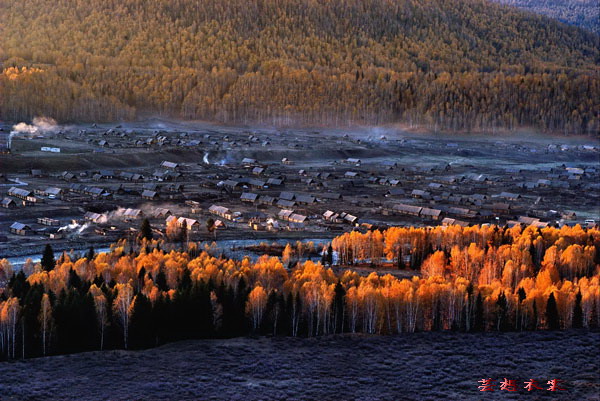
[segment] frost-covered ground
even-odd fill
[[[490,399],[600,400],[600,332],[569,331],[562,332],[510,333],[505,334],[423,333],[400,336],[340,336],[305,339],[274,338],[186,341],[144,351],[117,351],[95,352],[6,363],[0,363],[0,400],[187,400],[281,400],[288,399],[311,400],[440,400]],[[532,378],[545,385],[546,381],[555,378],[564,380],[567,391],[557,392],[538,390],[529,394],[522,388],[516,393],[501,391],[482,393],[477,390],[477,381],[485,377],[516,379],[519,383]]]

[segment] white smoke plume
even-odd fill
[[[60,128],[54,119],[47,117],[35,117],[32,122],[32,124],[27,124],[22,122],[13,126],[13,131],[12,129],[11,134],[15,133],[16,134],[22,133],[27,134],[37,134],[50,133],[57,132]]]
[[[21,135],[39,135],[47,133],[54,133],[60,130],[60,128],[54,119],[47,117],[35,117],[32,122],[32,124],[27,124],[23,122],[17,124],[13,126],[13,129],[10,133],[8,139],[8,147],[10,150],[11,146],[13,137]]]
[[[69,224],[59,228],[58,231],[65,231],[71,234],[72,235],[80,235],[84,230],[88,228],[88,224],[86,223],[82,225],[81,225],[77,223],[72,223],[74,224]]]

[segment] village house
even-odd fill
[[[163,168],[171,170],[175,170],[180,166],[176,163],[167,161],[163,161],[160,166]]]
[[[61,174],[61,179],[65,180],[66,181],[71,181],[76,179],[76,175],[70,172],[66,171]]]
[[[16,202],[11,198],[6,197],[2,199],[1,205],[2,207],[7,209],[16,208],[17,206]]]
[[[244,202],[254,203],[257,199],[258,198],[258,194],[255,193],[245,192],[240,196],[241,201]]]
[[[51,199],[57,198],[61,196],[63,192],[63,189],[56,187],[48,187],[43,191],[45,196],[47,196]]]
[[[278,178],[268,178],[266,184],[269,186],[280,186],[283,184],[283,180]]]
[[[342,220],[345,223],[356,226],[358,225],[358,217],[357,217],[346,212],[342,212],[339,216]]]
[[[467,222],[447,217],[442,219],[442,225],[444,226],[448,226],[457,225],[463,227],[468,227],[469,225],[469,223]]]
[[[170,210],[165,208],[154,208],[151,213],[151,216],[155,218],[165,218],[171,215],[172,214]]]
[[[295,203],[297,202],[288,200],[283,199],[279,199],[276,203],[276,206],[283,208],[288,208],[293,207],[297,204]]]
[[[303,224],[307,220],[307,216],[302,215],[294,213],[290,215],[288,219],[289,222],[294,223]]]
[[[49,226],[58,226],[60,225],[60,221],[59,220],[46,217],[41,217],[37,218],[37,223],[42,225]]]
[[[316,201],[315,197],[308,195],[296,195],[295,198],[296,203],[304,205],[310,205],[316,202]]]
[[[188,230],[191,231],[196,231],[200,228],[200,224],[197,220],[184,217],[180,217],[177,219],[177,223],[179,227],[183,227],[185,225]]]
[[[328,210],[322,215],[324,220],[330,222],[335,223],[339,223],[342,221],[341,220],[338,213],[336,213],[330,210]]]
[[[131,220],[140,218],[143,216],[143,212],[139,209],[126,208],[123,212],[121,216],[126,220]]]
[[[262,205],[273,205],[275,202],[275,198],[271,196],[267,195],[261,195],[258,200],[258,203]]]
[[[292,200],[295,198],[295,194],[291,192],[281,192],[279,196],[279,199],[291,201]]]
[[[27,200],[27,198],[32,196],[32,195],[31,191],[25,190],[21,188],[13,187],[11,187],[8,192],[8,195],[14,197],[24,200]]]
[[[388,196],[403,196],[405,195],[405,191],[401,188],[392,188],[388,190],[385,195]]]
[[[218,216],[219,216],[228,220],[232,220],[233,218],[233,213],[228,208],[221,206],[215,205],[213,205],[208,208],[209,212]]]
[[[91,222],[98,223],[102,221],[103,220],[105,216],[101,214],[89,211],[84,214],[84,219]]]
[[[315,196],[321,199],[332,200],[340,200],[342,199],[342,195],[340,193],[332,192],[325,192],[317,194]]]
[[[293,212],[295,211],[287,209],[283,209],[281,210],[280,210],[277,216],[280,220],[289,221],[290,216],[295,213]]]
[[[351,164],[356,166],[360,166],[362,162],[361,161],[360,159],[356,158],[348,158],[342,161],[344,162],[342,163],[347,164]]]
[[[10,233],[17,235],[23,236],[28,235],[32,233],[32,230],[30,226],[19,222],[14,222],[10,227]]]
[[[521,198],[521,196],[522,195],[513,193],[505,192],[501,192],[498,196],[507,200],[515,201]]]
[[[411,192],[411,196],[414,198],[429,198],[430,194],[430,193],[423,190],[415,189]]]
[[[141,195],[142,198],[144,199],[151,200],[155,200],[159,198],[158,192],[149,190],[144,190]]]
[[[404,204],[394,204],[392,208],[393,211],[399,214],[417,216],[419,216],[423,208],[419,206],[410,205]]]
[[[438,209],[424,208],[422,208],[420,215],[422,217],[435,220],[439,220],[439,219],[441,215],[442,211]]]

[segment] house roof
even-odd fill
[[[303,223],[306,221],[307,217],[307,216],[302,215],[294,213],[289,216],[289,220],[296,223]]]
[[[291,192],[281,192],[279,196],[280,199],[287,200],[293,200],[295,196],[295,194]]]
[[[240,197],[241,200],[254,201],[256,201],[258,197],[258,194],[246,192],[244,192]]]
[[[11,229],[18,230],[29,230],[30,228],[31,227],[27,225],[19,222],[14,222],[10,227]]]
[[[182,225],[185,223],[188,228],[197,225],[199,225],[199,223],[197,220],[184,217],[179,217],[177,220],[178,224]]]
[[[50,195],[59,195],[62,191],[62,189],[61,188],[53,187],[49,187],[47,188],[46,188],[45,192]]]
[[[215,205],[213,205],[209,207],[209,211],[215,213],[221,214],[225,214],[230,213],[230,210],[228,208],[221,206]]]
[[[8,192],[9,195],[21,196],[26,197],[31,195],[31,192],[23,189],[22,188],[12,187],[11,187]]]
[[[276,204],[280,207],[292,207],[296,204],[294,203],[296,202],[283,199],[279,199]]]
[[[275,198],[271,196],[265,195],[261,195],[259,199],[259,201],[263,203],[272,204],[275,200]]]
[[[391,208],[394,210],[400,212],[408,213],[419,214],[423,208],[422,207],[404,204],[396,204]]]
[[[315,202],[315,198],[313,196],[307,195],[296,195],[296,201],[300,203],[306,203],[308,204],[313,203]]]
[[[146,197],[153,198],[157,196],[157,192],[155,191],[148,190],[144,190],[141,195],[142,197]]]
[[[173,162],[165,161],[164,160],[161,164],[161,167],[170,168],[172,168],[173,169],[178,167],[178,164]]]
[[[278,217],[282,219],[284,219],[288,218],[293,214],[294,214],[293,210],[283,209],[278,213]]]
[[[442,211],[438,209],[424,208],[422,208],[421,213],[422,216],[427,216],[436,217],[440,216],[440,215]]]

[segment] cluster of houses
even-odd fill
[[[114,218],[122,222],[130,222],[145,217],[156,220],[152,223],[168,224],[175,220],[181,227],[184,223],[192,232],[198,231],[207,215],[215,216],[219,228],[248,226],[254,230],[328,230],[354,228],[366,224],[419,224],[466,225],[487,222],[502,224],[531,224],[542,227],[554,220],[576,220],[576,215],[553,203],[583,192],[591,194],[581,202],[599,201],[600,173],[598,168],[569,165],[532,169],[490,167],[485,174],[475,173],[476,167],[467,165],[447,164],[434,166],[401,164],[393,160],[373,161],[351,157],[320,165],[303,164],[300,156],[294,161],[287,157],[270,162],[256,160],[258,152],[246,152],[247,157],[208,162],[208,152],[195,163],[179,163],[166,160],[145,170],[121,171],[106,169],[82,172],[64,172],[54,177],[58,183],[46,183],[47,174],[40,170],[31,170],[31,177],[46,182],[33,191],[17,186],[11,187],[0,205],[5,208],[29,207],[44,201],[52,205],[62,201],[86,201],[96,206],[85,209],[97,210],[102,201],[111,200],[110,205],[124,205],[118,212],[104,213],[86,212],[84,218],[87,222],[101,224]],[[119,142],[134,146],[158,147],[167,145],[222,150],[246,146],[266,146],[272,141],[269,137],[254,135],[219,135],[203,134],[199,139],[183,133],[176,135],[164,135],[159,131],[145,138],[118,130],[108,130],[92,143],[101,147],[115,147]],[[15,222],[10,229],[11,233],[21,235],[37,231],[33,222],[29,225]],[[285,145],[292,149],[314,147],[313,139],[294,138]],[[36,223],[46,227],[57,227],[56,222],[41,219]],[[459,145],[449,144],[448,151],[458,151]],[[151,209],[148,204],[171,203]],[[177,203],[185,205],[187,211],[182,211]],[[344,155],[364,154],[348,152]],[[353,143],[361,141],[347,139]]]

